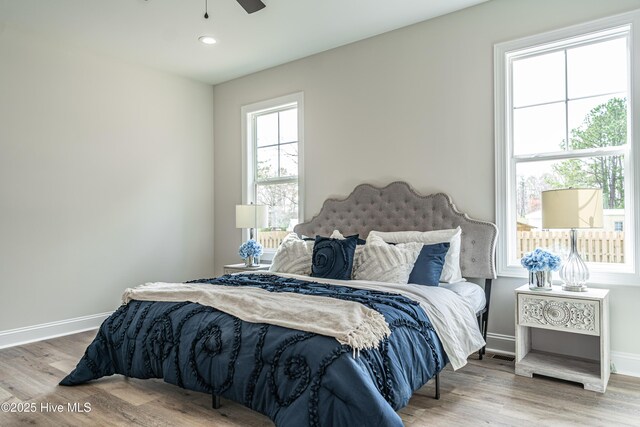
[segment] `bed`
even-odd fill
[[[450,196],[444,193],[437,193],[425,196],[418,194],[407,182],[397,181],[381,188],[368,184],[361,184],[345,199],[329,199],[325,201],[319,213],[309,222],[298,224],[294,229],[299,235],[329,235],[335,228],[346,234],[358,234],[362,237],[367,235],[373,230],[388,232],[410,230],[428,231],[454,228],[458,226],[462,228],[462,241],[460,265],[464,277],[483,281],[486,305],[477,312],[478,325],[486,342],[491,292],[492,280],[496,278],[495,253],[498,230],[495,224],[471,218],[457,209]],[[481,360],[485,352],[485,347],[478,353]]]
[[[76,385],[114,374],[140,378],[159,378],[184,388],[210,393],[216,408],[220,396],[239,402],[270,417],[279,426],[323,426],[362,425],[401,426],[402,422],[396,411],[407,404],[413,392],[433,378],[439,394],[439,373],[449,362],[456,368],[464,365],[469,352],[475,349],[481,358],[484,350],[476,336],[486,336],[490,299],[491,279],[495,278],[494,255],[497,230],[494,224],[472,219],[457,210],[448,196],[441,193],[421,197],[405,182],[395,182],[383,188],[362,184],[344,200],[328,199],[313,220],[295,226],[295,232],[304,236],[329,235],[337,229],[346,234],[366,236],[373,230],[390,232],[412,230],[427,231],[461,227],[460,267],[465,277],[484,280],[485,305],[476,300],[475,307],[463,296],[465,285],[434,286],[402,285],[361,280],[352,281],[312,278],[290,274],[266,273],[225,275],[217,278],[196,280],[184,285],[198,291],[216,289],[228,296],[257,294],[245,307],[258,307],[261,295],[277,298],[310,298],[327,308],[339,304],[352,304],[382,316],[390,330],[376,345],[359,349],[322,334],[282,326],[288,323],[258,323],[242,320],[245,313],[221,310],[213,306],[177,299],[133,298],[106,320],[74,371],[61,381],[61,385]]]

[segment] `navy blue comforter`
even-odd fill
[[[400,295],[317,283],[270,275],[228,275],[197,282],[231,286],[255,286],[274,292],[295,292],[359,302],[381,313],[389,324],[392,334],[375,350],[362,351],[359,357],[354,358],[350,347],[340,344],[333,338],[271,325],[249,323],[215,309],[194,303],[154,302],[133,301],[121,307],[103,323],[98,333],[74,371],[61,381],[61,385],[75,385],[116,373],[135,378],[159,378],[184,388],[220,395],[267,415],[279,426],[402,426],[401,418],[394,411],[406,405],[412,394],[443,368],[447,361],[442,345],[425,313],[416,302]]]

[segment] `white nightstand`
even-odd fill
[[[243,262],[238,264],[230,264],[224,266],[224,274],[231,274],[241,272],[269,271],[269,264],[262,264],[255,266],[247,267]]]
[[[589,289],[585,292],[576,292],[562,291],[560,287],[554,286],[552,291],[531,291],[527,284],[516,289],[516,347],[515,374],[530,377],[537,374],[582,383],[585,389],[605,393],[610,374],[609,307],[608,289]],[[600,358],[596,361],[534,350],[531,344],[531,327],[599,337],[599,350]]]

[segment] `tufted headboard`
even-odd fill
[[[330,235],[334,229],[339,229],[344,235],[358,234],[365,239],[371,230],[384,231],[406,231],[410,230],[425,231],[462,227],[461,270],[464,277],[491,279],[496,278],[495,261],[495,248],[498,229],[493,223],[472,219],[467,215],[458,211],[448,194],[440,193],[423,196],[417,193],[405,182],[398,181],[381,188],[366,184],[360,184],[345,200],[327,199],[318,214],[309,221],[295,226],[294,230],[297,234],[309,236],[322,235]]]

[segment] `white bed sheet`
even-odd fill
[[[454,292],[464,299],[474,310],[477,313],[486,307],[486,298],[484,290],[482,287],[474,283],[466,281],[461,282],[451,283],[440,283],[439,286]]]

